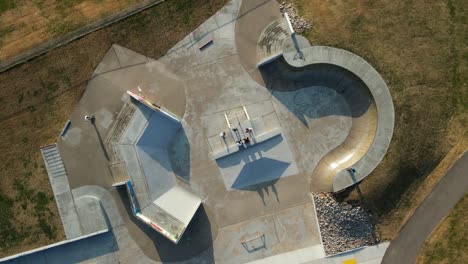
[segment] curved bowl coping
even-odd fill
[[[301,67],[318,63],[335,65],[343,68],[353,73],[362,80],[369,89],[373,97],[377,110],[377,128],[375,137],[369,149],[363,157],[352,166],[356,171],[352,176],[346,169],[338,172],[334,178],[333,183],[333,192],[339,192],[361,181],[373,171],[381,161],[386,153],[392,137],[394,126],[394,108],[391,96],[385,82],[378,72],[366,61],[359,56],[345,50],[323,46],[311,46],[313,47],[302,48],[303,59],[294,59],[297,51],[285,51],[283,55],[286,62],[294,67]]]

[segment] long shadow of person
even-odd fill
[[[109,162],[109,156],[107,151],[105,147],[105,145],[103,141],[100,133],[97,127],[95,122],[95,118],[93,117],[90,121],[94,128],[96,132],[98,139],[99,142],[104,155],[107,161],[108,160]]]

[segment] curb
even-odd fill
[[[129,17],[165,1],[166,0],[145,0],[145,1],[122,11],[87,25],[58,38],[54,39],[22,53],[20,54],[0,62],[0,73],[4,72],[11,68],[35,58],[48,52],[54,49],[62,46],[79,38],[117,22]]]

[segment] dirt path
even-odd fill
[[[468,177],[466,177],[468,172],[468,153],[465,153],[455,164],[440,181],[421,205],[417,209],[407,223],[401,230],[395,240],[392,241],[383,259],[382,263],[414,263],[421,247],[431,233],[459,200],[468,190]]]

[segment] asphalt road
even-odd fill
[[[406,264],[414,263],[421,247],[433,230],[450,211],[459,200],[468,190],[468,152],[464,154],[440,181],[429,195],[424,201],[416,210],[406,224],[400,231],[397,237],[391,243],[384,256],[382,263],[387,264]]]

